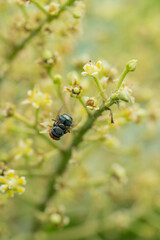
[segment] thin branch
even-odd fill
[[[63,5],[62,5],[57,15],[53,16],[50,16],[48,17],[40,23],[40,25],[35,29],[20,43],[16,45],[12,51],[7,57],[8,60],[12,61],[25,46],[40,32],[42,28],[47,22],[51,22],[59,17],[60,13],[64,11],[67,7],[73,4],[76,0],[69,0]]]

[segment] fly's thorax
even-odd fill
[[[60,123],[64,124],[66,126],[71,126],[72,124],[72,117],[71,116],[67,114],[64,114],[60,116],[59,119]]]

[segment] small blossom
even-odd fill
[[[99,108],[97,105],[97,103],[94,97],[90,98],[92,97],[84,97],[85,103],[88,109],[94,110],[98,110]]]
[[[31,147],[32,141],[31,139],[27,139],[24,143],[24,141],[20,141],[18,147],[17,147],[13,149],[13,153],[15,158],[16,159],[18,160],[19,159],[26,156],[31,156],[33,153],[33,149]]]
[[[80,73],[84,76],[88,75],[92,77],[97,77],[99,73],[103,70],[103,65],[101,61],[99,61],[95,64],[94,64],[91,62],[88,63],[84,65],[83,70],[84,68],[84,72]]]
[[[52,101],[50,95],[47,93],[43,93],[36,88],[35,87],[33,91],[31,90],[28,91],[28,94],[29,98],[24,101],[23,100],[23,104],[27,104],[31,103],[33,107],[38,108],[42,106],[49,105],[53,102]]]
[[[3,176],[0,176],[0,190],[2,193],[6,193],[7,192],[9,197],[13,197],[15,193],[22,194],[25,190],[24,186],[26,183],[25,177],[20,177],[17,175],[16,175],[14,170],[13,169],[9,169],[11,170],[5,171]]]
[[[51,4],[46,6],[45,8],[47,12],[51,15],[57,15],[60,9],[60,5],[57,3],[52,2]]]
[[[76,97],[80,95],[83,89],[82,85],[79,84],[79,79],[78,81],[77,75],[73,75],[70,79],[69,84],[70,82],[71,87],[65,87],[64,90],[69,92],[71,95],[71,97]]]

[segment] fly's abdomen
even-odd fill
[[[57,126],[55,126],[51,129],[50,133],[49,133],[52,138],[56,140],[57,140],[61,139],[59,138],[63,136],[65,132],[64,131],[64,130]]]

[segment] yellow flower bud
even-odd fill
[[[55,80],[53,80],[55,84],[59,84],[60,85],[62,81],[62,76],[59,74],[57,74],[53,76],[53,79]]]

